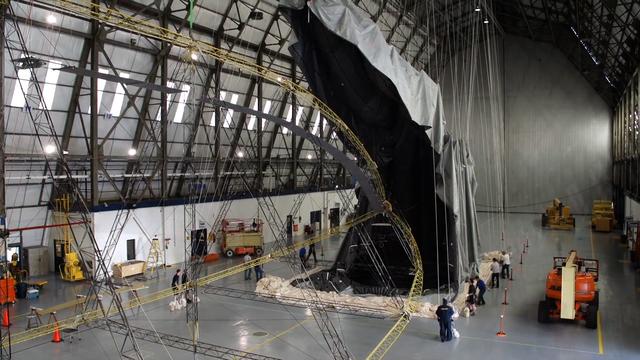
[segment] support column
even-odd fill
[[[214,123],[215,138],[214,153],[215,151],[214,172],[215,187],[221,195],[224,190],[218,186],[220,181],[220,143],[222,123],[220,107],[216,106],[214,109],[215,115],[215,125]],[[220,93],[222,62],[216,59],[215,64],[214,87],[214,98],[219,101],[220,98]],[[221,38],[218,34],[214,39],[215,46],[219,48],[221,44]]]
[[[90,106],[91,110],[90,119],[90,153],[91,157],[90,176],[91,187],[90,192],[90,199],[92,207],[97,206],[99,201],[98,188],[98,177],[99,161],[98,128],[98,113],[99,113],[97,97],[98,87],[97,83],[98,79],[96,76],[92,76],[90,80]],[[92,19],[91,24],[91,31],[93,38],[91,45],[91,69],[94,74],[99,72],[99,45],[96,37],[98,33],[99,25],[98,21]],[[99,1],[93,0],[93,6],[99,9]],[[59,149],[60,154],[63,151]]]
[[[262,141],[262,127],[263,119],[259,117],[256,118],[257,124],[257,187],[258,193],[261,193],[263,189],[263,164]],[[257,92],[258,112],[263,113],[263,79],[259,78],[257,86],[258,86]],[[257,58],[257,65],[262,66],[263,59],[262,52],[259,52]]]
[[[291,189],[295,192],[297,185],[297,171],[298,163],[296,147],[296,136],[292,132],[291,137],[291,152],[292,158],[290,174],[291,182]],[[298,109],[297,104],[297,97],[295,91],[292,94],[292,113],[291,122],[295,123],[297,116]],[[295,62],[291,62],[291,81],[296,84],[296,67]]]
[[[161,107],[160,111],[161,129],[161,143],[160,147],[161,151],[160,157],[161,161],[161,203],[164,204],[167,194],[168,174],[168,169],[167,152],[168,154],[167,143],[168,113],[167,108],[168,97],[166,91],[161,91]],[[168,68],[168,63],[167,59],[169,51],[167,49],[168,44],[163,41],[161,45],[161,53],[163,54],[160,60],[161,84],[163,86],[167,86]],[[161,28],[167,28],[167,16],[163,16],[161,20]]]

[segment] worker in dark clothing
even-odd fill
[[[254,269],[256,277],[256,281],[258,281],[263,278],[264,274],[264,272],[262,267],[263,266],[259,264],[255,266]]]
[[[466,306],[469,308],[471,316],[475,316],[476,306],[476,288],[474,279],[468,279],[468,292],[466,300]]]
[[[172,287],[174,294],[174,295],[178,295],[178,286],[180,285],[181,275],[181,270],[179,269],[177,269],[172,279],[171,287]]]
[[[439,306],[436,311],[436,315],[440,326],[440,337],[442,342],[451,341],[453,337],[452,328],[452,317],[454,313],[453,309],[449,306],[446,298],[443,298],[442,305]]]
[[[307,263],[308,261],[311,257],[313,254],[314,263],[314,267],[317,263],[316,250],[316,245],[315,243],[311,243],[309,246],[308,254],[306,258]]]
[[[191,303],[190,295],[188,292],[187,286],[186,284],[188,281],[187,275],[187,271],[186,270],[182,272],[181,280],[182,290],[184,292],[187,303]]]
[[[486,285],[484,281],[478,276],[475,277],[476,281],[476,285],[478,290],[478,294],[477,305],[485,305],[486,303],[483,297],[486,291]]]
[[[304,271],[306,267],[306,249],[305,247],[301,247],[299,251],[299,256],[301,263],[301,270]]]

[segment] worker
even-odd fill
[[[184,287],[187,282],[187,272],[185,268],[185,271],[182,272],[181,281],[181,283],[183,287],[184,289]]]
[[[508,279],[510,276],[510,253],[505,252],[507,251],[502,251],[501,260],[502,258],[501,277],[504,279]]]
[[[262,279],[264,275],[264,271],[263,270],[262,265],[259,264],[255,266],[254,269],[256,276],[256,281],[260,281],[260,279]]]
[[[492,264],[490,265],[491,275],[491,287],[494,288],[499,288],[500,286],[499,281],[501,269],[500,263],[499,265],[497,258],[493,258],[492,260]]]
[[[316,250],[316,245],[315,243],[311,243],[309,246],[309,249],[308,254],[306,258],[306,262],[308,262],[308,261],[313,254],[314,262],[314,267],[317,263]]]
[[[186,299],[188,304],[191,304],[191,294],[189,294],[189,290],[187,288],[187,284],[188,280],[187,275],[187,269],[184,269],[183,273],[182,271],[182,276],[181,281],[180,281],[182,285],[182,289],[181,289],[184,294],[185,299]]]
[[[251,278],[251,272],[252,272],[250,267],[246,267],[244,271],[244,280],[250,280]],[[252,257],[247,252],[244,257],[243,259],[245,264],[251,261],[252,259]]]
[[[178,285],[180,284],[181,270],[182,269],[177,269],[172,279],[171,287],[172,287],[175,296],[179,294],[179,290]]]
[[[476,293],[477,289],[475,285],[475,282],[473,278],[469,278],[468,281],[469,286],[468,287],[468,291],[466,301],[466,306],[469,308],[471,316],[475,316],[476,306]]]
[[[299,251],[299,256],[301,263],[301,269],[303,272],[306,268],[306,249],[305,247],[301,247]]]
[[[254,218],[252,223],[251,228],[253,232],[257,232],[258,228],[258,226],[256,222],[256,219]]]
[[[451,341],[453,337],[452,330],[452,317],[454,313],[453,309],[449,306],[446,298],[443,298],[442,305],[439,306],[436,311],[436,315],[440,326],[440,337],[442,342]]]
[[[484,295],[486,291],[486,285],[484,281],[478,276],[475,277],[478,294],[477,304],[478,306],[485,305],[486,303],[484,299]]]

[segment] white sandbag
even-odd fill
[[[466,318],[468,318],[470,315],[470,309],[467,307],[465,307],[462,312],[462,316]]]

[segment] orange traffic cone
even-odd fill
[[[5,308],[4,310],[3,308],[2,319],[2,327],[10,327],[11,323],[10,323],[8,310]]]
[[[54,326],[54,331],[52,339],[53,344],[54,343],[59,343],[63,341],[59,330],[58,323],[56,322]]]

